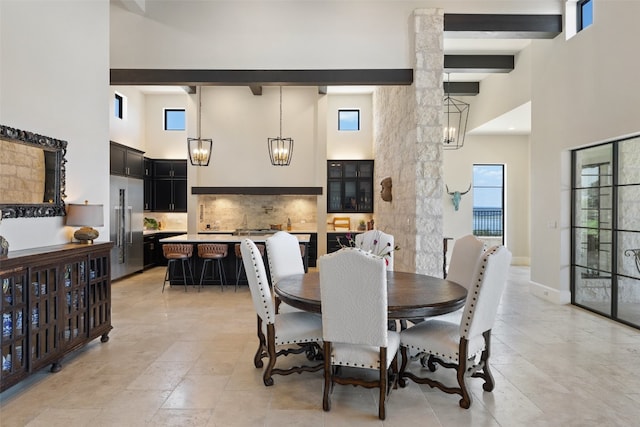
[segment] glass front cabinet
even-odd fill
[[[373,190],[374,160],[329,160],[327,163],[327,213],[342,213],[346,212],[361,213],[373,213]]]
[[[96,243],[91,245],[68,244],[10,252],[8,257],[3,258],[0,270],[0,282],[2,286],[2,297],[0,305],[3,327],[0,343],[2,362],[0,373],[0,391],[4,390],[44,367],[50,364],[52,373],[60,370],[63,357],[99,336],[103,342],[107,342],[111,324],[110,254],[112,243]]]

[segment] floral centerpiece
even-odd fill
[[[350,232],[345,235],[346,241],[344,244],[340,237],[337,237],[337,241],[341,248],[349,247],[353,247],[361,249],[371,253],[375,255],[385,259],[386,266],[389,264],[389,259],[392,253],[400,249],[398,245],[392,247],[390,241],[385,245],[379,245],[380,242],[378,238],[374,238],[372,247],[365,247],[361,244],[357,244],[354,238]]]

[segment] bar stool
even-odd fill
[[[236,278],[235,291],[237,292],[238,287],[241,276],[244,272],[246,282],[248,282],[246,275],[246,271],[245,271],[241,253],[240,244],[236,243],[234,247],[235,256],[236,256],[235,264]],[[265,248],[265,244],[255,244],[260,253],[262,258],[264,259]]]
[[[218,280],[220,281],[221,291],[223,291],[226,284],[226,277],[222,261],[228,254],[228,248],[227,244],[198,244],[198,256],[203,259],[203,263],[199,286],[199,291],[202,286],[206,273],[207,266],[211,264],[212,281],[216,281],[216,265],[218,272]]]
[[[170,280],[175,270],[175,263],[182,262],[182,273],[185,292],[187,291],[186,271],[188,270],[191,281],[195,283],[193,277],[191,267],[191,260],[193,249],[193,245],[189,244],[163,244],[163,255],[168,261],[167,267],[163,284],[162,293],[168,280],[171,286]]]

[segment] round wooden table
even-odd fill
[[[454,282],[432,276],[402,272],[387,272],[388,300],[388,319],[393,320],[414,319],[428,317],[452,312],[462,307],[465,303],[467,292],[464,287]],[[320,280],[318,271],[309,273],[294,275],[283,278],[274,288],[275,292],[282,301],[294,307],[307,311],[321,313]]]

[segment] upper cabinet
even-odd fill
[[[366,213],[373,213],[373,176],[374,160],[328,160],[327,165],[327,213],[334,213],[351,212]]]
[[[168,212],[187,212],[187,160],[179,160],[154,159],[152,162],[154,171],[151,198],[150,202],[153,211]]]
[[[113,175],[127,176],[127,177],[143,179],[145,174],[144,152],[131,148],[111,141],[110,146],[110,173]]]
[[[187,164],[186,160],[163,160],[157,159],[153,160],[154,168],[154,178],[187,178]]]

